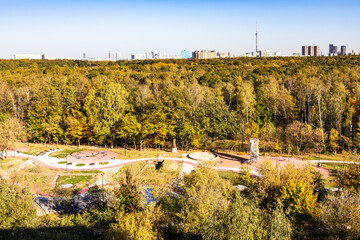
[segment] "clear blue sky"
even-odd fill
[[[182,49],[194,50],[213,49],[219,51],[230,51],[237,54],[253,51],[255,47],[255,27],[258,22],[259,42],[259,49],[278,50],[283,54],[289,54],[300,51],[302,45],[320,45],[321,51],[327,54],[329,42],[338,45],[347,45],[348,50],[360,50],[360,0],[327,1],[309,0],[286,0],[239,1],[225,0],[220,1],[210,0],[184,0],[180,1],[170,0],[141,1],[137,0],[122,1],[105,0],[0,0],[0,58],[12,58],[14,53],[38,53],[47,52],[50,56],[61,57],[81,57],[84,52],[89,56],[98,57],[106,57],[108,52],[121,52],[123,57],[128,57],[132,53],[139,53],[152,51],[178,55]]]

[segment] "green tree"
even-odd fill
[[[123,139],[124,141],[125,157],[126,153],[127,145],[129,141],[134,141],[135,143],[136,138],[139,134],[141,129],[141,125],[138,121],[136,117],[132,113],[128,113],[120,120],[118,128],[117,126],[116,133],[117,137]]]
[[[94,126],[94,130],[96,134],[100,135],[104,135],[105,143],[110,142],[113,147],[114,141],[116,123],[120,120],[124,113],[127,108],[127,98],[128,94],[126,90],[123,85],[116,83],[111,82],[106,84],[102,88],[97,91],[93,89],[89,91],[89,93],[86,98],[84,107],[88,117],[90,124]]]

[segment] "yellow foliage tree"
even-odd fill
[[[292,222],[300,222],[305,221],[314,216],[316,211],[317,198],[317,194],[313,194],[313,190],[308,188],[305,183],[301,182],[296,183],[292,181],[283,186],[280,191],[280,199],[284,205],[284,207],[290,210],[289,217]]]

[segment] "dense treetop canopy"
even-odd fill
[[[268,58],[239,58],[200,60],[163,60],[100,62],[69,60],[0,60],[0,121],[13,117],[24,123],[29,134],[29,140],[33,142],[42,142],[83,143],[109,145],[132,145],[141,149],[144,145],[153,146],[168,144],[174,140],[183,147],[196,146],[210,146],[218,140],[227,140],[245,142],[252,137],[259,137],[263,144],[262,149],[272,151],[278,149],[295,151],[320,150],[338,151],[342,149],[358,148],[360,143],[359,107],[360,95],[360,56],[347,56],[345,57],[290,57]]]

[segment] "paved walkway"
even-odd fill
[[[13,157],[25,158],[33,161],[43,166],[56,170],[82,171],[95,170],[102,170],[114,168],[118,168],[125,165],[140,162],[151,160],[157,160],[157,158],[146,158],[130,160],[122,160],[116,159],[107,161],[110,163],[103,165],[96,163],[94,165],[90,165],[90,163],[84,163],[84,166],[69,165],[63,164],[59,164],[59,162],[63,162],[67,160],[64,158],[56,158],[49,156],[52,152],[62,151],[60,150],[49,151],[49,152],[41,156],[35,156],[17,152],[9,151],[9,156]],[[184,164],[189,165],[194,167],[198,165],[198,162],[194,160],[181,158],[160,158],[163,160],[171,160],[184,163]],[[183,171],[189,171],[190,167],[188,167],[188,170]],[[190,171],[191,172],[192,168]]]

